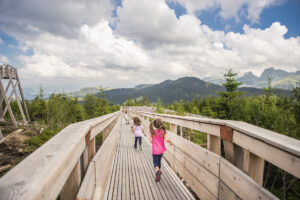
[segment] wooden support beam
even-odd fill
[[[93,158],[96,152],[96,148],[95,139],[94,137],[90,142],[90,144],[88,146],[88,159],[89,157],[88,161],[89,159],[89,163]]]
[[[175,124],[170,124],[170,131],[175,134],[177,135],[177,125]]]
[[[16,78],[18,85],[19,90],[22,100],[25,111],[26,112],[27,120],[30,121],[30,118],[26,103],[25,99],[21,85],[19,77],[17,71],[16,72]]]
[[[69,177],[63,187],[60,193],[60,200],[72,200],[76,199],[80,187],[81,181],[81,170],[80,161],[78,161],[75,166]]]
[[[244,150],[244,156],[243,171],[247,174],[256,182],[261,186],[262,186],[263,182],[264,164],[264,160],[256,155],[246,150]]]
[[[12,119],[13,127],[16,128],[17,128],[17,124],[13,114],[13,112],[10,106],[10,104],[6,96],[6,95],[5,91],[3,87],[2,80],[0,80],[0,92],[1,92],[5,103],[8,109],[8,111],[10,115],[11,121]]]
[[[24,114],[23,109],[18,96],[16,88],[11,77],[10,78],[10,82],[12,82],[13,91],[15,95],[16,100],[21,114],[23,120],[26,125],[27,123],[27,121]]]
[[[12,90],[11,92],[8,99],[9,105],[12,99],[12,95],[14,94]],[[4,118],[8,110],[8,107],[6,106],[4,109],[3,116]],[[17,82],[15,85],[16,87]]]
[[[219,155],[221,155],[221,139],[219,137],[209,134],[207,134],[207,149]]]

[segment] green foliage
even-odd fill
[[[46,128],[41,134],[30,138],[26,141],[28,145],[28,151],[32,151],[36,148],[42,145],[46,142],[52,137],[69,124],[100,116],[105,115],[109,113],[114,112],[120,109],[120,105],[114,105],[109,103],[105,97],[101,88],[99,98],[91,94],[87,94],[83,99],[85,100],[81,103],[80,103],[77,98],[73,98],[69,97],[64,94],[51,94],[49,99],[44,99],[43,91],[44,90],[40,89],[40,95],[38,96],[30,102],[27,102],[29,113],[32,121],[37,121],[44,124]],[[13,101],[12,104],[17,111],[17,103]]]

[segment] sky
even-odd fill
[[[0,63],[16,66],[24,88],[36,88],[41,87],[52,90],[71,90],[91,86],[99,86],[116,88],[133,86],[146,83],[157,83],[167,79],[175,79],[185,76],[194,76],[200,78],[212,76],[221,76],[230,68],[242,75],[246,72],[250,71],[259,76],[265,68],[272,67],[292,72],[300,69],[300,0],[144,0],[91,0],[87,1],[77,0],[0,0]]]

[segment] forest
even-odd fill
[[[124,105],[127,106],[153,106],[157,108],[157,112],[163,113],[166,110],[171,110],[178,115],[192,114],[214,118],[242,121],[298,139],[300,139],[300,85],[292,90],[292,96],[279,96],[273,93],[273,88],[271,87],[272,79],[268,77],[268,84],[264,89],[264,94],[256,96],[247,96],[237,89],[242,84],[236,80],[237,73],[229,70],[224,74],[225,84],[224,82],[225,91],[219,91],[219,96],[211,96],[203,98],[195,98],[191,101],[175,101],[171,104],[163,104],[159,97],[156,102],[150,102],[148,96],[143,96],[140,100],[129,98]],[[96,117],[120,110],[120,105],[116,105],[109,103],[102,89],[100,95],[88,94],[80,101],[76,98],[67,96],[66,94],[52,94],[46,99],[43,93],[43,89],[40,89],[40,94],[30,101],[26,101],[31,119],[35,124],[43,125],[44,129],[40,135],[33,136],[26,141],[28,145],[28,151],[32,151],[43,144],[69,124]],[[267,162],[265,162],[264,181],[263,186],[281,199],[300,199],[300,180]],[[184,135],[195,143],[205,147],[206,139],[206,135],[199,132],[184,129]],[[11,104],[14,112],[17,119],[21,119],[17,104],[14,100]]]

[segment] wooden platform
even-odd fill
[[[125,200],[134,199],[165,199],[174,200],[195,199],[193,196],[164,160],[162,160],[162,172],[161,181],[157,183],[155,181],[155,175],[153,165],[151,147],[146,138],[143,138],[142,143],[142,150],[135,150],[133,146],[134,142],[134,137],[132,133],[130,133],[130,126],[123,123],[120,131],[120,135],[115,155],[112,169],[106,191],[104,199],[121,199]]]

